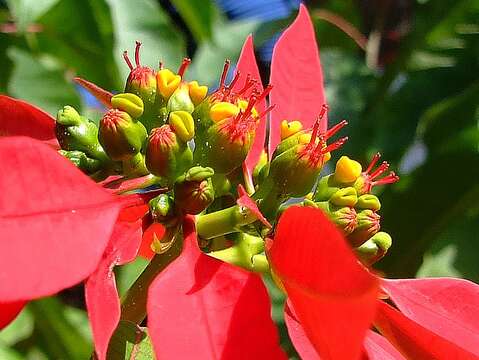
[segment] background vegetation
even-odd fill
[[[389,277],[439,276],[459,276],[479,282],[479,0],[325,0],[307,2],[314,21],[320,45],[331,121],[349,120],[348,133],[350,139],[343,151],[365,163],[378,149],[402,177],[400,183],[381,190],[383,228],[392,234],[394,242],[389,255],[377,265]],[[133,52],[135,39],[143,41],[142,62],[155,68],[159,60],[175,70],[183,57],[188,55],[194,61],[187,75],[215,87],[224,58],[236,59],[247,34],[254,33],[262,74],[267,80],[272,46],[279,33],[295,17],[298,0],[170,0],[0,0],[0,92],[29,101],[53,114],[66,103],[75,106],[97,119],[100,112],[97,104],[72,83],[72,76],[81,76],[113,91],[122,91],[128,70],[121,57],[122,50]],[[91,338],[80,289],[73,289],[58,296],[31,303],[14,324],[0,334],[0,358],[5,360],[24,359],[85,359],[91,355]],[[145,264],[140,260],[122,270],[119,279],[122,292]],[[280,322],[282,295],[273,289],[274,315]]]

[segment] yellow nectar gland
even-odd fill
[[[112,108],[118,109],[126,112],[134,118],[138,118],[141,117],[144,111],[144,105],[142,99],[138,96],[132,93],[122,93],[115,95],[111,98],[111,102]]]
[[[241,111],[242,109],[243,113],[247,108],[248,106],[248,102],[249,101],[240,99],[240,100],[237,101],[237,105]],[[252,117],[258,120],[259,120],[259,115],[256,109],[254,107],[251,109],[251,113]]]
[[[240,112],[240,108],[235,105],[228,102],[220,102],[213,105],[210,110],[210,117],[214,122],[218,122],[225,119],[235,116]]]
[[[303,129],[303,124],[299,121],[294,121],[288,122],[287,120],[283,120],[281,123],[280,136],[281,134],[281,140],[283,140],[297,133]],[[305,143],[309,142],[309,138]],[[300,141],[301,143],[301,138]]]
[[[346,156],[342,156],[336,163],[336,168],[334,174],[334,179],[340,183],[351,183],[357,180],[357,178],[361,175],[362,169],[361,165],[358,161],[353,160]]]
[[[161,95],[166,99],[168,99],[178,87],[181,81],[181,76],[173,73],[170,69],[160,69],[157,74],[157,83],[158,89]]]
[[[203,85],[199,85],[197,81],[192,81],[188,83],[189,90],[189,94],[191,99],[195,105],[196,106],[204,100],[206,96],[208,91],[208,87]]]

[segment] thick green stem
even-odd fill
[[[170,249],[166,253],[154,255],[154,257],[139,277],[128,291],[123,299],[122,303],[121,320],[124,320],[139,324],[146,318],[146,307],[148,291],[149,286],[159,273],[167,267],[172,261],[178,257],[181,252],[183,242],[178,233],[178,238]]]
[[[221,260],[244,268],[250,271],[263,273],[269,271],[269,264],[265,255],[261,254],[264,250],[264,242],[261,238],[243,233],[240,233],[236,242],[232,247],[225,249],[208,253],[211,256]]]
[[[209,239],[224,235],[231,233],[238,232],[240,227],[255,222],[257,219],[255,215],[245,208],[236,205],[222,210],[207,214],[198,216],[196,228],[199,236],[205,239]]]

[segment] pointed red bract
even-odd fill
[[[285,305],[284,314],[284,318],[286,326],[288,331],[289,337],[295,348],[302,360],[319,360],[320,358],[317,352],[306,335],[303,328],[299,322],[291,304],[287,301]]]
[[[2,172],[0,176],[0,188],[2,192],[0,199],[0,301],[7,302],[30,299],[53,294],[84,279],[95,270],[107,244],[117,217],[120,205],[117,199],[96,184],[68,161],[48,146],[36,140],[24,137],[0,138],[0,158],[2,166]]]
[[[407,358],[420,360],[425,359],[434,359],[443,360],[456,359],[467,360],[471,359],[478,360],[477,356],[463,349],[457,345],[445,339],[423,327],[384,302],[378,301],[377,314],[374,323],[381,333]]]
[[[162,224],[157,222],[149,223],[143,233],[142,242],[139,251],[139,255],[149,260],[153,258],[155,254],[151,247],[152,243],[156,236],[156,239],[161,240],[166,232],[166,228]]]
[[[268,294],[259,276],[213,258],[201,252],[198,246],[192,217],[187,217],[183,223],[184,241],[182,254],[162,272],[157,277],[149,288],[147,309],[148,313],[148,328],[158,360],[167,359],[287,359],[279,345],[277,331],[270,315],[271,308]]]
[[[299,13],[296,19],[283,33],[276,44],[273,53],[271,67],[271,82],[274,86],[270,96],[270,103],[277,105],[271,112],[271,121],[270,150],[274,150],[276,146],[280,141],[280,125],[282,120],[300,120],[303,124],[305,129],[312,127],[320,112],[322,105],[326,102],[323,81],[323,76],[320,61],[318,47],[315,36],[314,28],[305,5],[300,5]],[[326,116],[321,125],[321,130],[325,132],[327,125]]]
[[[14,320],[23,308],[25,306],[25,302],[24,301],[20,301],[18,302],[4,303],[0,303],[0,330],[7,326],[8,324]]]
[[[97,269],[88,279],[85,285],[85,295],[87,307],[95,345],[95,350],[99,360],[105,360],[110,339],[116,328],[120,319],[120,301],[116,286],[115,276],[113,269],[115,265],[122,265],[135,259],[141,242],[141,221],[130,223],[122,221],[116,224],[109,243],[105,251]]]
[[[373,319],[378,293],[378,279],[360,265],[341,234],[319,209],[294,206],[286,210],[280,218],[272,244],[268,250],[269,260],[273,270],[284,286],[298,318],[310,340],[320,355],[322,359],[357,359],[361,353],[364,336]]]
[[[377,333],[369,330],[367,333],[364,343],[365,353],[364,359],[371,360],[406,360],[406,358],[397,350],[394,347],[387,339]]]
[[[257,84],[249,90],[245,92],[244,97],[248,97],[254,89],[255,89],[262,93],[263,89],[261,78],[257,64],[256,58],[254,52],[253,38],[251,34],[246,38],[237,65],[236,72],[240,71],[242,81],[238,81],[233,88],[233,90],[238,91],[243,87],[249,73],[251,78],[257,80]],[[258,161],[264,146],[266,131],[266,117],[263,117],[260,122],[256,130],[256,137],[245,161],[248,168],[251,172]],[[264,98],[254,106],[259,114],[263,113],[266,108],[266,101]]]
[[[245,191],[244,187],[240,184],[238,187],[238,195],[237,204],[240,206],[247,208],[250,212],[254,214],[259,221],[269,228],[272,228],[271,224],[268,221],[261,212],[258,207],[255,201],[249,197],[248,193]]]
[[[479,286],[467,280],[447,278],[426,279],[383,280],[384,289],[404,315],[440,336],[479,356]]]
[[[5,136],[29,136],[43,141],[55,139],[55,135],[54,131],[55,123],[54,119],[50,115],[36,107],[26,102],[3,95],[0,95],[0,137]]]

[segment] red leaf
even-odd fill
[[[323,359],[357,359],[360,355],[364,336],[373,319],[378,293],[378,279],[361,266],[341,234],[319,209],[294,206],[286,210],[280,218],[272,244],[268,251],[271,266],[277,276],[281,279],[299,320],[313,345]]]
[[[0,157],[3,171],[0,176],[0,187],[3,191],[0,201],[0,301],[9,302],[36,298],[53,294],[84,279],[95,270],[108,242],[120,205],[116,198],[105,191],[54,150],[36,140],[24,137],[0,138]]]
[[[92,329],[96,352],[99,360],[106,359],[109,341],[119,322],[121,313],[119,296],[116,288],[115,275],[113,271],[114,266],[123,264],[132,261],[136,257],[141,241],[141,220],[134,223],[117,222],[113,231],[110,241],[96,270],[88,279],[85,285],[85,294],[88,312],[89,317]]]
[[[377,333],[369,330],[367,333],[364,343],[364,346],[366,354],[365,358],[369,360],[406,360],[406,358],[397,350],[394,347],[387,339]]]
[[[55,121],[50,115],[36,107],[26,102],[8,97],[4,95],[0,95],[0,136],[27,136],[35,138],[39,140],[48,140],[55,139],[54,126],[55,128]]]
[[[384,280],[383,287],[403,314],[431,331],[444,338],[479,356],[479,286],[466,280],[447,278],[429,279]]]
[[[305,129],[312,127],[320,112],[322,106],[326,101],[324,91],[323,78],[318,49],[315,36],[314,28],[306,7],[301,5],[297,18],[284,32],[276,44],[273,53],[271,67],[271,83],[274,87],[271,92],[270,99],[271,104],[277,104],[271,114],[271,135],[270,150],[274,150],[276,146],[280,141],[280,125],[282,120],[300,120],[303,124]],[[320,128],[325,132],[327,125],[326,116]]]
[[[299,322],[295,313],[289,301],[287,301],[285,305],[284,314],[284,318],[287,328],[289,336],[296,350],[300,356],[302,360],[316,360],[320,359],[320,358],[314,347],[306,335],[303,328]]]
[[[377,313],[374,324],[387,339],[408,358],[421,360],[422,359],[459,359],[463,360],[472,359],[478,360],[477,356],[463,349],[451,342],[430,331],[407,317],[386,303],[378,301]]]
[[[162,272],[157,277],[149,288],[147,309],[148,313],[148,326],[156,354],[158,360],[165,359],[225,359],[287,359],[278,343],[278,334],[270,315],[271,308],[268,294],[259,276],[213,258],[201,252],[198,247],[193,218],[188,216],[184,221],[183,229],[185,236],[182,254]]]
[[[261,212],[258,207],[255,201],[249,197],[248,193],[245,191],[244,187],[240,184],[238,187],[238,194],[239,198],[237,199],[237,203],[238,205],[246,208],[251,211],[257,219],[269,228],[272,228],[271,224],[268,221]]]
[[[24,307],[26,302],[24,301],[17,301],[19,302],[1,303],[0,304],[0,330],[2,329],[12,322],[17,316]]]
[[[243,95],[247,98],[252,92],[255,89],[261,92],[263,89],[262,83],[254,52],[253,38],[250,34],[246,39],[237,63],[236,72],[240,71],[242,81],[237,82],[233,88],[236,91],[240,90],[244,85],[248,74],[250,74],[252,79],[254,79],[258,81],[257,85],[253,87]],[[264,148],[265,137],[266,133],[266,117],[263,117],[260,122],[256,131],[256,137],[245,161],[249,170],[252,171],[259,159],[261,153]],[[266,108],[266,100],[264,99],[255,105],[255,107],[259,114],[263,113]]]

